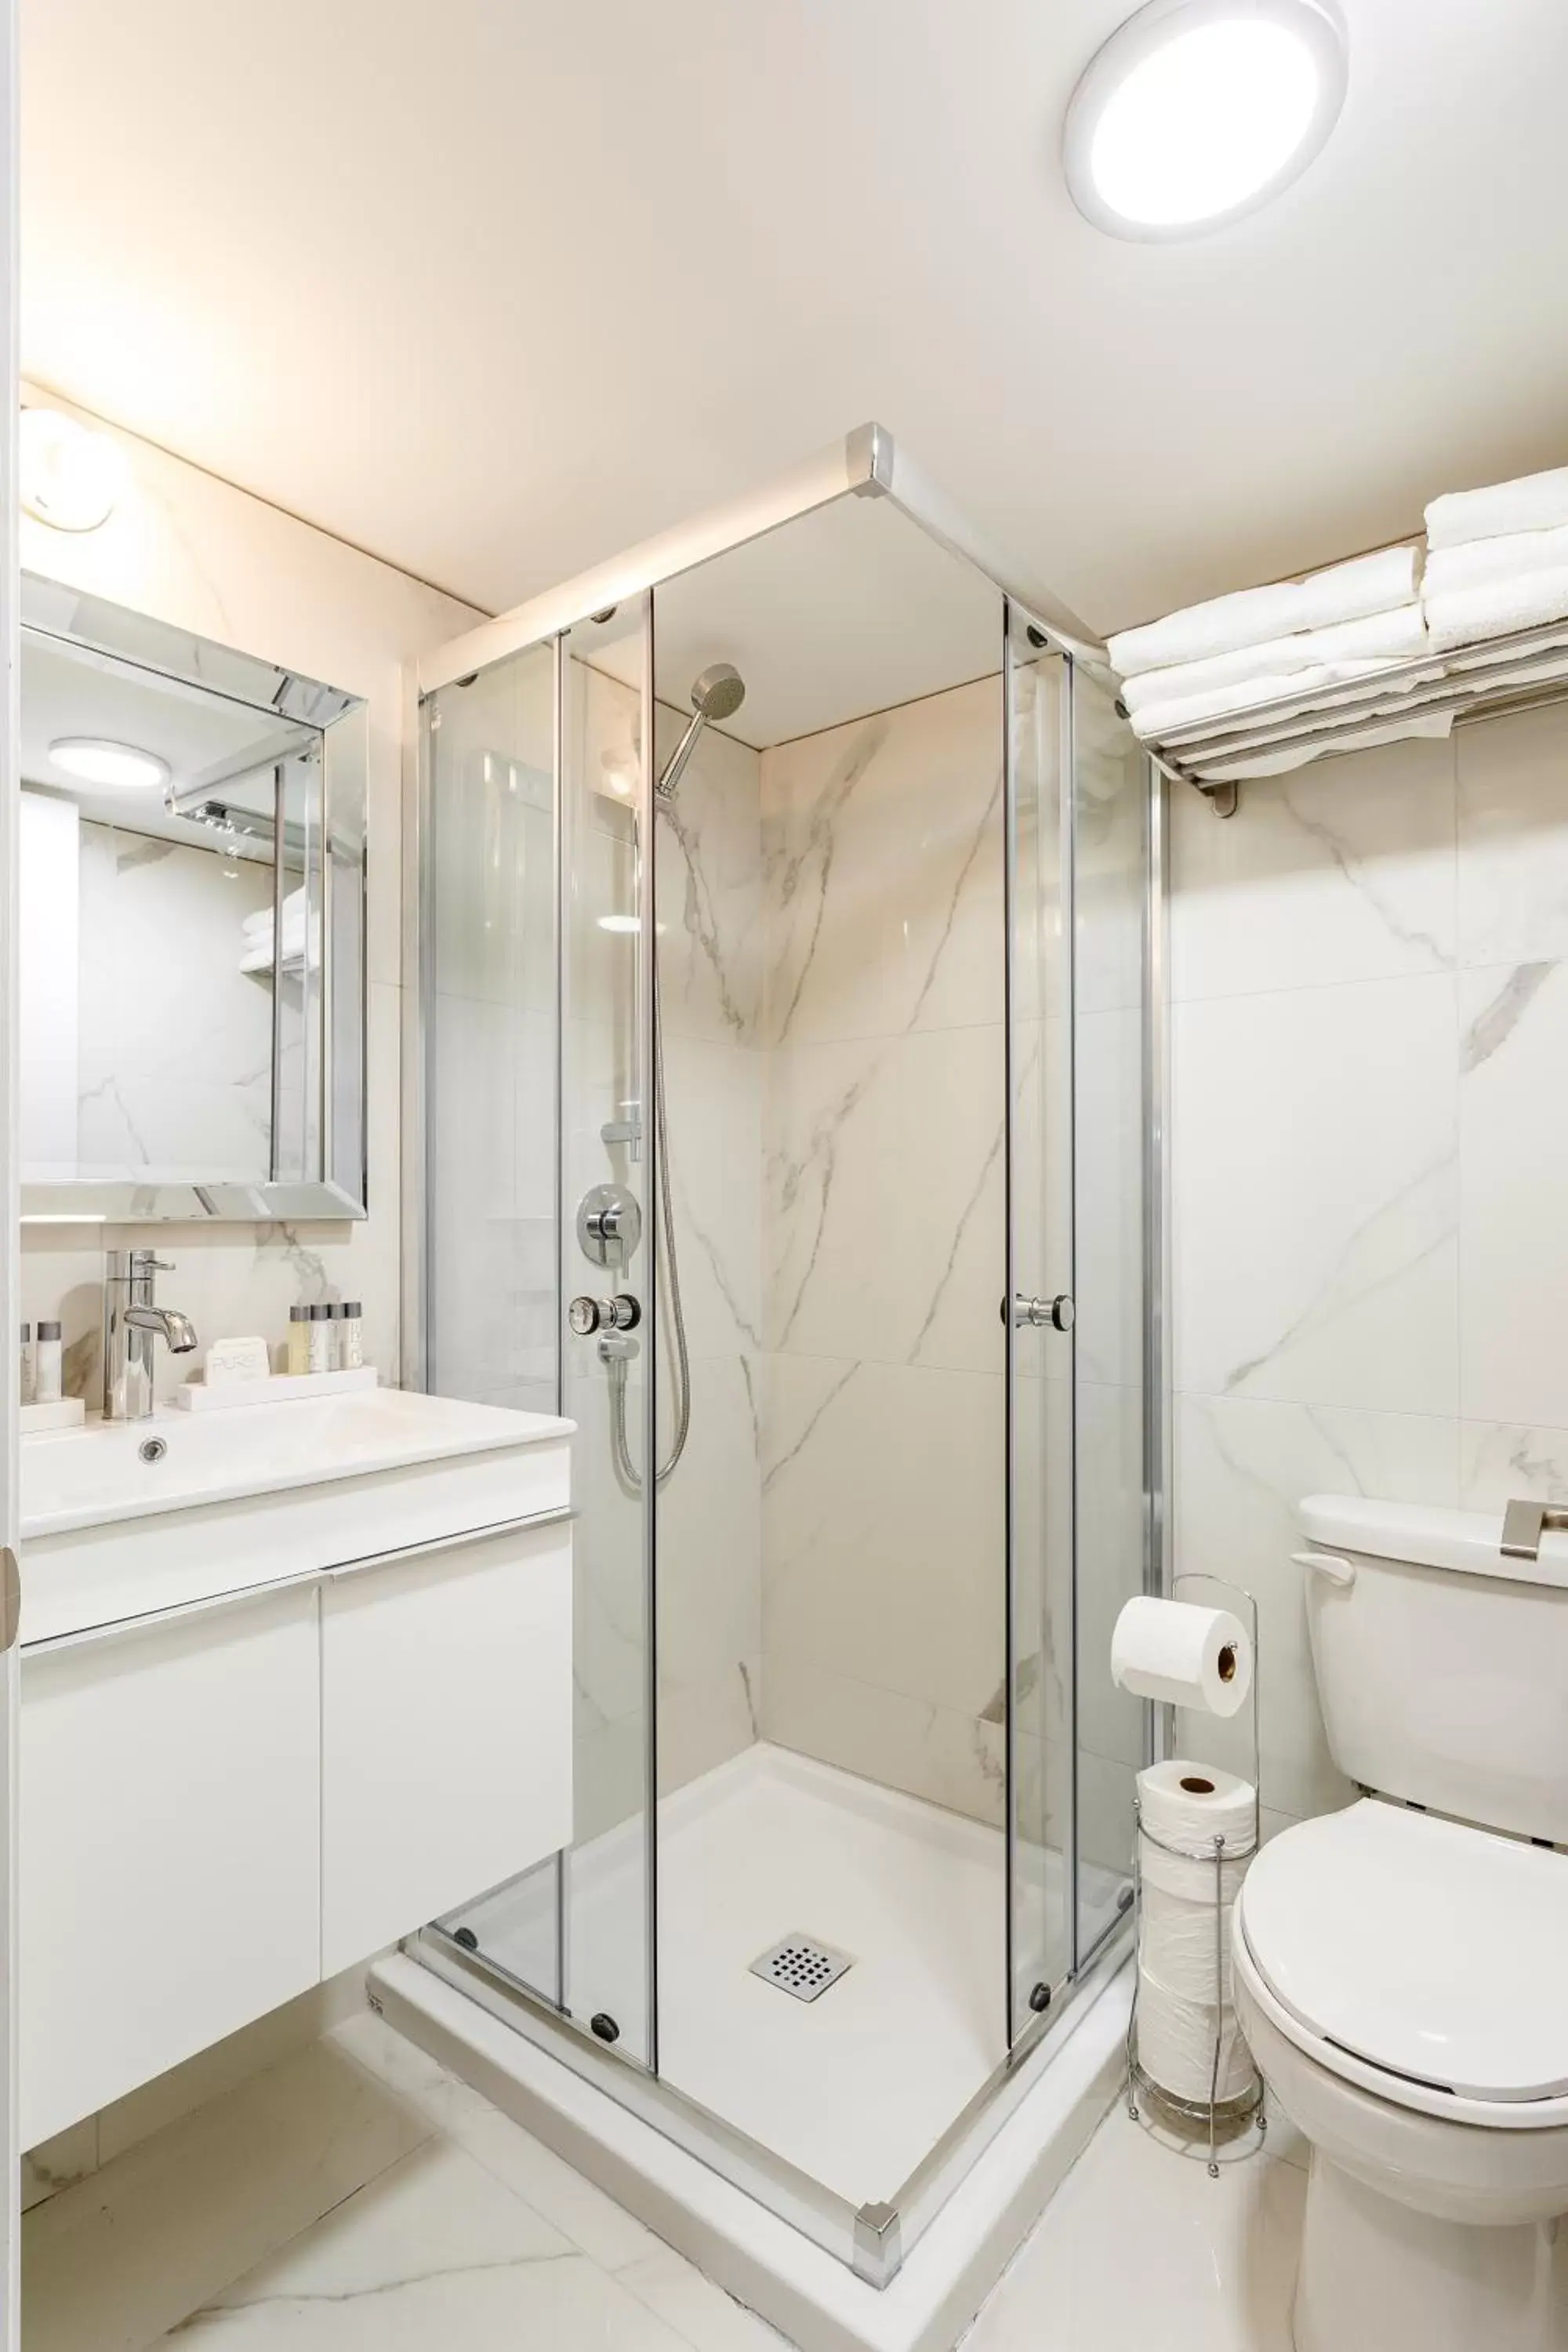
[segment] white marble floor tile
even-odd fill
[[[24,2230],[24,2323],[27,2352],[139,2352],[255,2263],[413,2150],[429,2135],[426,2120],[328,2043],[319,2043],[129,2149],[28,2216]]]
[[[1219,2180],[1211,2180],[1202,2160],[1176,2154],[1117,2106],[1106,2120],[964,2338],[964,2352],[1128,2352],[1135,2345],[1157,2346],[1160,2352],[1290,2352],[1289,2312],[1306,2183],[1298,2165],[1260,2155],[1225,2164]]]
[[[742,2305],[675,2251],[660,2245],[620,2273],[620,2283],[676,2329],[695,2352],[790,2352],[786,2340],[756,2314]]]
[[[462,2345],[467,2352],[512,2352],[530,2343],[584,2352],[675,2352],[681,2341],[672,2329],[466,2154],[447,2142],[429,2143],[363,2189],[162,2339],[236,2347],[287,2344],[292,2351],[429,2352],[432,2347]]]
[[[333,2041],[382,2083],[418,2109],[430,2126],[458,2145],[604,2269],[614,2272],[663,2249],[654,2233],[587,2178],[367,2010],[334,2031]]]

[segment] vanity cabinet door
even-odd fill
[[[323,1751],[322,1969],[330,1977],[569,1844],[572,1834],[572,1559],[568,1524],[518,1528],[342,1572],[322,1590]]]
[[[20,1746],[21,2144],[31,2147],[316,1983],[320,1971],[320,1668],[317,1595],[313,1589],[263,1596],[23,1655]]]

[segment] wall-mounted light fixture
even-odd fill
[[[105,521],[124,492],[127,470],[121,448],[109,436],[54,409],[25,406],[19,424],[19,488],[24,510],[52,528],[71,532],[92,531]]]

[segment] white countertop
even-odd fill
[[[89,1422],[83,1427],[29,1434],[21,1441],[21,1538],[25,1542],[73,1530],[434,1462],[559,1441],[574,1433],[571,1421],[395,1389],[257,1405],[209,1416],[164,1410],[136,1423]],[[142,1458],[150,1440],[165,1449],[153,1462]]]

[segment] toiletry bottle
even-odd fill
[[[36,1402],[36,1360],[32,1327],[30,1323],[21,1325],[21,1346],[19,1381],[19,1402],[24,1405]]]
[[[310,1307],[298,1304],[290,1307],[289,1313],[286,1365],[288,1374],[295,1376],[304,1375],[311,1370],[310,1328]]]
[[[339,1343],[338,1368],[346,1370],[361,1368],[363,1362],[363,1308],[360,1301],[348,1301],[342,1305],[338,1330]]]
[[[309,1309],[309,1371],[313,1374],[326,1372],[331,1369],[331,1309],[326,1304],[317,1304]]]
[[[38,1323],[36,1356],[36,1401],[39,1402],[56,1402],[61,1401],[63,1374],[61,1325],[58,1320],[42,1320]]]
[[[328,1306],[329,1353],[327,1369],[333,1371],[342,1369],[342,1322],[343,1308],[341,1303],[332,1303]]]

